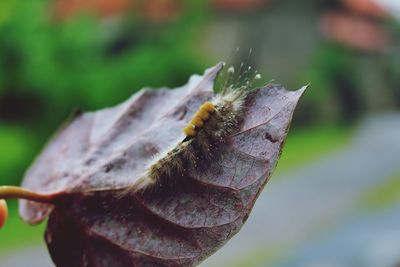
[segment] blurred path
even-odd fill
[[[230,266],[235,260],[236,255],[250,255],[260,249],[266,253],[276,251],[276,248],[289,248],[295,244],[308,243],[330,225],[338,222],[342,219],[346,218],[356,210],[360,195],[369,189],[380,183],[400,169],[399,161],[400,155],[400,114],[388,114],[371,118],[365,121],[356,134],[352,143],[342,151],[330,155],[302,168],[278,177],[273,177],[258,200],[248,221],[239,234],[213,256],[200,265],[204,267]],[[34,266],[47,267],[52,266],[43,243],[40,247],[24,249],[0,259],[0,267],[30,267]]]
[[[256,251],[265,251],[265,255],[274,251],[287,252],[297,244],[308,244],[330,226],[348,218],[352,213],[357,211],[359,198],[362,194],[400,170],[400,114],[387,114],[369,118],[363,123],[354,137],[353,141],[344,149],[280,177],[273,177],[257,201],[248,221],[240,232],[220,250],[201,265],[203,267],[231,266],[235,261],[235,255],[251,255]]]
[[[287,255],[280,264],[274,265],[269,264],[264,266],[287,267],[301,267],[318,266],[341,267],[345,266],[382,267],[390,267],[399,266],[400,262],[400,256],[399,252],[400,244],[400,202],[391,207],[351,219],[345,226],[331,232],[330,236],[319,241],[305,246],[291,255]]]
[[[54,267],[50,258],[49,257],[47,250],[44,243],[35,247],[30,247],[16,251],[6,256],[2,255],[0,259],[0,267]]]

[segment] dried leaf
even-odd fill
[[[268,180],[281,152],[294,109],[305,88],[290,93],[278,85],[270,85],[256,90],[250,94],[244,120],[236,133],[229,137],[207,169],[202,171],[193,170],[190,175],[172,187],[157,191],[121,196],[121,192],[132,185],[145,173],[149,160],[157,153],[173,146],[185,138],[181,131],[202,103],[212,98],[213,83],[223,64],[219,64],[200,76],[193,76],[187,85],[176,89],[142,90],[123,103],[115,107],[93,112],[78,114],[71,123],[59,132],[32,166],[24,179],[23,186],[35,191],[57,195],[57,202],[53,205],[43,204],[22,200],[20,207],[21,216],[29,223],[36,224],[49,217],[45,238],[52,258],[57,266],[194,266],[213,253],[239,231],[248,217],[257,197]]]

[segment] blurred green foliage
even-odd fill
[[[301,166],[318,159],[322,155],[326,155],[341,149],[350,143],[353,131],[343,125],[335,124],[330,125],[326,124],[322,124],[304,128],[299,128],[293,129],[289,132],[285,146],[275,172],[277,175],[285,171],[294,169]]]
[[[28,129],[21,127],[16,127],[12,125],[4,124],[0,124],[0,166],[1,184],[12,184],[17,183],[22,176],[25,168],[29,165],[39,148],[37,142],[32,134],[29,133]]]
[[[356,77],[357,62],[351,50],[337,44],[332,43],[322,42],[318,46],[314,52],[311,61],[310,67],[304,71],[302,75],[311,81],[312,88],[319,88],[306,98],[304,103],[308,108],[304,109],[309,115],[313,113],[314,117],[308,119],[321,121],[328,119],[335,121],[353,121],[361,112],[360,102],[363,98],[359,96],[362,93],[358,91],[359,87]]]

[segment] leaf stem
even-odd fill
[[[37,202],[46,203],[54,203],[54,199],[55,195],[51,194],[40,194],[24,188],[15,186],[0,186],[0,199],[4,199],[17,198],[29,200]]]

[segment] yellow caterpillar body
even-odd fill
[[[215,105],[211,102],[205,102],[199,109],[195,114],[191,121],[189,123],[183,130],[184,134],[189,137],[194,137],[196,134],[196,129],[203,127],[204,123],[209,119],[211,114],[215,111]]]

